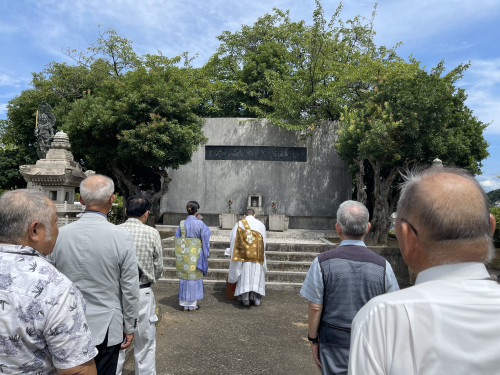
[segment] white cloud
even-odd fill
[[[6,73],[0,73],[0,86],[10,86],[19,87],[20,84],[23,83],[23,80],[18,77],[13,76],[5,74]]]
[[[7,111],[7,103],[0,103],[0,115],[6,115]]]
[[[396,42],[413,43],[417,41],[424,43],[428,42],[430,38],[452,30],[457,30],[475,22],[498,15],[500,11],[500,2],[493,0],[442,0],[438,1],[432,0],[389,0],[379,3],[377,10],[377,16],[375,20],[375,29],[377,33],[377,39],[383,44],[392,45]],[[355,0],[346,2],[357,4]]]
[[[493,190],[500,189],[500,178],[493,176],[486,177],[484,176],[479,176],[481,177],[476,177],[476,179],[480,184],[486,192],[488,192]]]
[[[476,59],[471,61],[471,67],[466,71],[463,80],[459,82],[459,86],[465,88],[468,95],[467,104],[473,110],[475,115],[482,121],[486,123],[491,123],[486,130],[486,133],[500,133],[500,58],[485,60]]]

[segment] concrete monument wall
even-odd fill
[[[335,223],[336,210],[343,201],[350,198],[351,190],[351,175],[346,165],[335,152],[333,145],[336,134],[336,124],[332,122],[324,124],[316,130],[313,135],[302,139],[298,133],[279,128],[263,120],[250,120],[234,118],[207,118],[204,127],[204,132],[209,141],[193,154],[192,162],[175,170],[167,170],[172,179],[168,192],[161,203],[164,214],[164,224],[176,224],[186,216],[185,205],[190,200],[197,200],[201,207],[200,211],[207,225],[218,226],[218,215],[227,212],[226,204],[229,199],[233,201],[232,212],[242,214],[247,207],[247,196],[252,193],[262,193],[262,205],[265,216],[272,213],[271,204],[274,200],[278,201],[278,214],[284,214],[290,217],[289,228],[320,229],[332,229]],[[217,147],[213,146],[245,146],[243,147]],[[253,158],[265,160],[240,160]]]

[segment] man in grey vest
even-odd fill
[[[313,358],[323,374],[347,374],[348,368],[351,322],[360,308],[373,297],[385,293],[399,290],[398,284],[390,264],[382,257],[367,248],[363,240],[370,228],[368,211],[364,205],[355,201],[346,201],[340,205],[337,214],[336,230],[341,241],[339,246],[318,255],[312,263],[300,292],[300,294],[309,300],[309,321],[308,338],[312,345]]]

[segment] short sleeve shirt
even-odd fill
[[[54,374],[57,369],[67,369],[83,364],[96,356],[97,352],[85,318],[85,302],[82,295],[66,276],[61,273],[42,255],[30,247],[18,245],[0,245],[0,369],[2,373],[23,373]]]
[[[323,304],[324,289],[323,278],[320,265],[317,256],[312,263],[309,270],[300,292],[301,295],[313,303],[321,305]],[[385,291],[387,293],[399,290],[397,280],[390,264],[386,260],[385,285]],[[364,241],[354,240],[343,240],[339,246],[350,245],[365,246]]]

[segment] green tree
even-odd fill
[[[9,103],[6,133],[10,140],[31,151],[33,142],[34,115],[39,104],[44,100],[51,104],[57,119],[57,127],[66,131],[70,137],[73,152],[84,167],[113,177],[124,199],[139,192],[145,193],[152,202],[150,221],[154,222],[160,215],[159,200],[167,191],[170,180],[166,168],[176,168],[190,161],[192,154],[205,139],[202,130],[203,121],[196,115],[200,103],[198,86],[199,72],[191,67],[186,55],[182,66],[182,56],[170,59],[160,54],[137,56],[132,48],[131,42],[118,36],[112,28],[101,33],[97,43],[89,47],[86,52],[68,51],[78,64],[73,66],[57,63],[50,64],[42,73],[34,74],[33,89],[27,90]]]
[[[494,205],[495,203],[500,201],[500,189],[495,189],[497,190],[493,190],[487,193],[488,198],[491,205]]]
[[[371,196],[372,216],[372,240],[376,243],[386,243],[390,222],[389,218],[394,209],[398,191],[393,184],[400,179],[400,173],[408,170],[410,166],[420,164],[430,164],[437,156],[447,165],[462,167],[475,174],[480,173],[481,160],[487,157],[487,144],[482,134],[487,125],[479,121],[465,104],[466,95],[463,90],[455,87],[456,82],[468,66],[462,64],[444,76],[444,64],[441,63],[429,73],[420,68],[418,62],[414,61],[398,72],[384,75],[359,105],[346,107],[341,118],[340,128],[335,146],[341,157],[348,163],[355,174],[358,185],[358,200],[365,201]],[[368,196],[364,194],[364,187],[370,187]]]
[[[288,13],[275,8],[273,15],[267,14],[257,20],[253,26],[243,25],[241,31],[233,33],[225,31],[218,38],[221,42],[217,51],[203,68],[210,80],[209,85],[205,91],[207,115],[215,116],[254,117],[273,112],[272,106],[267,102],[272,96],[271,85],[267,75],[270,71],[281,76],[289,74],[291,64],[295,58],[294,48],[305,29],[304,22],[291,22]]]
[[[345,22],[340,18],[342,7],[341,3],[328,22],[320,2],[316,1],[312,25],[306,25],[304,21],[294,22],[290,20],[288,13],[278,9],[258,19],[253,26],[243,26],[241,30],[233,33],[225,32],[219,37],[221,44],[218,50],[204,68],[213,79],[206,92],[206,100],[210,103],[209,114],[217,116],[242,116],[267,118],[276,125],[291,129],[301,130],[314,128],[314,124],[324,120],[339,120],[343,106],[358,102],[366,90],[373,85],[373,80],[384,66],[393,61],[400,61],[393,49],[377,48],[374,43],[373,19],[375,12],[369,20],[359,16]]]

